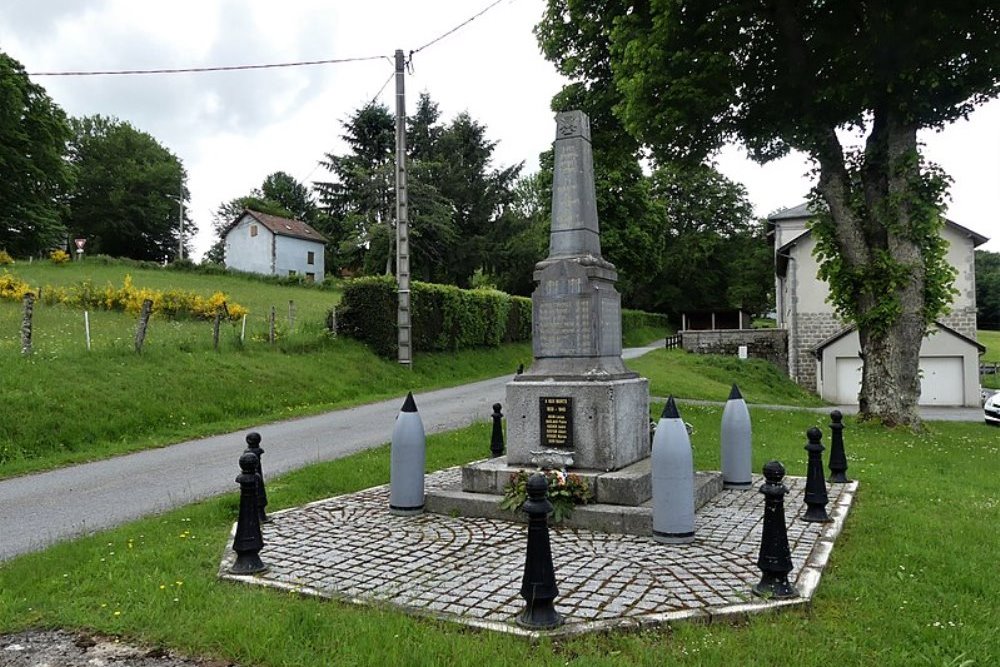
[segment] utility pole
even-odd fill
[[[183,197],[184,193],[184,180],[183,171],[181,171],[179,185],[179,237],[178,260],[184,260],[184,201]]]
[[[398,339],[398,362],[412,368],[410,293],[410,274],[408,232],[408,219],[406,166],[405,162],[406,146],[405,126],[406,118],[404,83],[405,60],[403,50],[395,50],[396,117],[396,247],[397,251],[396,264],[398,304],[397,317]]]

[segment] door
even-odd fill
[[[836,403],[843,405],[857,405],[860,390],[862,373],[862,360],[857,357],[837,357],[836,362],[836,370],[837,390]]]
[[[963,360],[959,355],[948,357],[924,357],[920,358],[921,388],[920,405],[960,406],[964,404],[964,383]]]

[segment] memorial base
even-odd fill
[[[651,500],[647,499],[635,505],[615,504],[600,500],[594,503],[577,506],[570,517],[560,523],[563,527],[584,529],[613,534],[652,535],[652,515]],[[473,492],[463,489],[464,483],[427,490],[425,509],[429,512],[449,516],[476,517],[522,522],[526,520],[524,513],[501,510],[502,490],[492,493]],[[467,470],[477,470],[479,482],[495,485],[498,480],[507,478],[520,468],[507,465],[502,457],[473,463],[463,467],[463,479],[468,480]],[[695,472],[695,508],[699,508],[723,490],[721,472]],[[596,478],[602,474],[594,471],[569,471],[588,477]]]
[[[508,451],[507,460],[511,465],[533,467],[531,453],[551,448],[573,452],[572,468],[606,471],[619,470],[648,457],[650,453],[648,379],[639,377],[617,380],[544,380],[532,381],[518,380],[506,385],[506,400]],[[556,424],[556,433],[543,417],[543,406],[564,398],[569,399],[566,424]]]

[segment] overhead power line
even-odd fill
[[[409,51],[410,56],[438,42],[456,32],[484,14],[502,2],[504,0],[496,0],[477,13],[456,26],[414,50]]]
[[[41,72],[29,73],[29,76],[81,76],[167,74],[194,73],[270,69],[333,64],[377,60],[388,58],[388,56],[379,55],[373,56],[291,62],[283,63],[244,65],[180,68],[140,69],[120,70]]]
[[[53,77],[123,75],[141,75],[198,73],[271,69],[322,65],[376,60],[390,57],[383,55],[290,62],[282,63],[197,67],[113,70],[32,72],[27,75],[34,77],[48,76]],[[500,4],[504,0],[495,0],[491,4],[454,27],[419,47],[410,51],[409,56],[421,51],[453,34]],[[377,98],[381,91],[374,96]]]

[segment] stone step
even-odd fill
[[[578,528],[613,534],[650,535],[652,530],[652,517],[651,502],[647,501],[635,507],[602,503],[577,506],[571,516],[560,525],[571,528]],[[508,512],[500,509],[502,494],[486,493],[475,493],[462,490],[460,482],[445,487],[427,490],[425,501],[425,511],[452,516],[473,517],[525,522],[527,517],[521,512]],[[695,505],[696,511],[724,489],[721,472],[710,471],[695,473]]]

